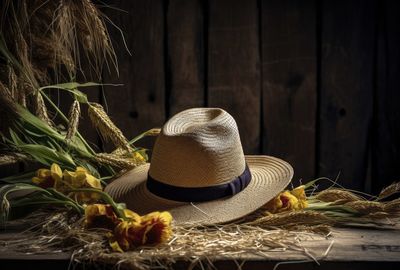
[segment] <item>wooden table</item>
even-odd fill
[[[339,229],[335,229],[332,233],[332,237],[325,239],[319,239],[303,242],[303,245],[311,255],[317,259],[318,264],[309,257],[305,257],[304,253],[289,251],[265,253],[265,257],[256,256],[250,254],[238,259],[246,261],[241,269],[273,269],[276,264],[282,262],[287,263],[279,265],[277,269],[358,269],[362,270],[373,269],[400,269],[400,231],[394,230]],[[67,269],[70,263],[70,258],[71,254],[67,253],[33,255],[10,252],[5,252],[0,254],[0,269],[50,269],[55,270]],[[236,264],[231,260],[220,258],[214,264],[217,269],[236,269]],[[11,237],[15,237],[16,233],[2,232],[0,235],[0,241]],[[174,269],[187,269],[188,264],[184,262],[179,262],[174,265]],[[103,268],[111,269],[113,265],[107,265]],[[85,265],[85,269],[95,268]]]

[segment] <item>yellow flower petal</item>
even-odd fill
[[[113,241],[109,241],[110,246],[113,251],[122,253],[125,251],[123,251],[118,243],[119,242],[115,240]]]
[[[123,221],[117,225],[114,231],[114,236],[119,245],[122,250],[128,250],[143,245],[154,245],[162,243],[167,241],[171,237],[172,233],[171,225],[172,217],[169,212],[153,212],[148,214],[141,217],[140,222],[130,221]],[[128,210],[129,215],[130,214],[134,213],[134,215],[137,219],[137,214],[133,212]]]
[[[107,229],[112,230],[120,223],[120,221],[117,217],[113,209],[110,205],[100,204],[90,204],[92,205],[87,205],[85,209],[85,226],[88,228],[103,228]]]
[[[84,168],[79,166],[77,167],[75,172],[80,172],[89,173],[86,168]]]
[[[33,177],[32,180],[33,183],[39,185],[43,182],[43,179],[38,177]]]
[[[50,177],[51,175],[51,171],[48,169],[39,169],[37,172],[37,177],[39,178],[43,178]]]
[[[62,171],[60,167],[55,163],[54,162],[51,166],[51,175],[55,181],[60,181],[62,178]]]
[[[297,199],[302,200],[306,200],[306,196],[304,188],[306,187],[304,185],[300,185],[302,186],[297,187],[291,191],[292,195],[294,195]]]
[[[133,157],[135,160],[136,161],[142,163],[146,162],[146,160],[140,151],[137,151],[133,153]]]
[[[56,180],[52,177],[52,173],[50,170],[46,169],[38,169],[36,173],[36,177],[34,177],[32,178],[32,182],[43,188],[53,188],[55,185]]]
[[[124,210],[125,217],[129,219],[130,222],[134,222],[139,223],[141,220],[141,216],[134,212],[128,209],[124,209],[123,212]]]
[[[90,187],[94,188],[99,189],[101,190],[102,188],[100,180],[93,176],[89,174],[86,174],[86,182],[89,186]]]

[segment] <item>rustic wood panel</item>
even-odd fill
[[[169,65],[168,71],[170,78],[169,105],[168,109],[170,116],[185,109],[204,106],[204,47],[204,11],[202,2],[199,0],[170,0],[168,5],[167,16],[168,55]]]
[[[116,28],[110,30],[113,37],[119,63],[119,77],[114,74],[105,74],[104,83],[122,83],[123,87],[104,87],[108,110],[111,117],[128,138],[132,138],[145,130],[162,125],[165,120],[165,89],[164,34],[164,1],[160,0],[150,1],[140,0],[132,1],[114,1],[112,5],[127,12],[110,9],[106,13],[116,25],[122,27],[127,45],[132,55],[131,57],[124,47],[120,33]],[[151,143],[146,143],[145,147],[150,147]]]
[[[318,175],[334,178],[341,172],[340,183],[347,187],[362,189],[366,176],[368,145],[368,135],[371,122],[372,110],[374,63],[375,6],[373,1],[322,1],[321,44],[320,75],[321,82],[320,86],[319,145],[319,152]]]
[[[263,104],[263,152],[283,158],[288,161],[294,166],[295,174],[294,179],[308,180],[313,178],[315,173],[315,132],[317,99],[316,82],[316,43],[316,2],[312,0],[308,1],[296,0],[275,1],[261,1],[262,27],[262,68]]]
[[[253,0],[249,1],[239,1],[218,0],[209,2],[208,68],[208,106],[213,107],[220,107],[228,111],[236,119],[239,129],[245,153],[258,153],[260,149],[260,64],[259,46],[257,1]]]
[[[399,171],[400,165],[400,112],[399,108],[400,100],[399,82],[400,66],[400,19],[399,15],[400,9],[400,1],[380,1],[379,9],[380,15],[378,34],[377,76],[377,88],[375,92],[375,119],[373,129],[373,151],[372,186],[374,191],[377,192],[384,186],[400,180],[400,175]]]

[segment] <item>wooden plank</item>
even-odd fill
[[[208,106],[213,107],[220,107],[228,111],[235,119],[238,125],[241,138],[245,153],[258,153],[260,149],[260,71],[259,63],[260,61],[259,49],[258,18],[257,0],[245,1],[238,1],[218,0],[209,2],[208,69]]]
[[[377,88],[375,92],[375,112],[373,129],[373,150],[372,187],[375,192],[379,192],[381,188],[390,184],[395,181],[400,181],[399,169],[400,165],[400,126],[399,122],[400,116],[400,110],[398,109],[400,102],[399,79],[400,71],[400,18],[398,15],[400,11],[400,5],[399,1],[388,1],[381,1],[379,9],[380,15],[378,34],[377,77]]]
[[[361,190],[366,177],[369,129],[371,124],[373,91],[374,83],[373,79],[374,63],[375,6],[373,1],[322,1],[322,8],[321,41],[322,43],[320,65],[320,98],[319,102],[320,112],[319,118],[318,175],[334,178],[340,173],[339,183],[346,187]]]
[[[122,83],[123,87],[104,87],[110,117],[129,139],[150,128],[162,126],[165,120],[165,97],[164,52],[164,8],[162,0],[149,1],[143,0],[135,0],[133,1],[114,1],[112,5],[127,12],[110,9],[106,13],[115,24],[122,28],[127,45],[133,56],[130,56],[124,47],[124,43],[118,30],[114,28],[110,31],[114,44],[119,62],[119,77],[114,73],[104,75],[104,83]],[[150,147],[150,142],[145,146]]]
[[[170,0],[168,5],[167,16],[167,26],[169,69],[170,79],[169,116],[188,108],[204,106],[204,27],[203,6],[200,0]]]
[[[316,84],[316,5],[316,1],[284,0],[261,1],[262,39],[262,71],[263,101],[263,151],[268,154],[283,158],[293,165],[295,173],[294,179],[311,180],[315,174],[315,133],[317,97]]]

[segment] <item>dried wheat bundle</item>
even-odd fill
[[[98,75],[94,78],[98,80],[105,65],[109,68],[109,64],[117,70],[116,58],[104,20],[110,21],[90,0],[61,0],[57,1],[39,0],[34,1],[18,0],[6,0],[0,2],[0,57],[5,60],[0,62],[0,104],[1,120],[0,125],[2,141],[6,142],[6,150],[19,152],[42,164],[49,166],[56,163],[72,170],[77,166],[85,167],[98,177],[101,171],[108,178],[119,173],[113,169],[126,170],[140,164],[140,159],[131,156],[138,149],[133,146],[111,120],[100,104],[90,103],[86,95],[77,88],[101,85],[97,83],[78,83],[73,81],[80,72],[86,79],[81,67],[82,62],[89,67],[88,73]],[[127,154],[118,156],[111,154],[97,154],[79,132],[78,128],[82,105],[89,107],[90,119],[100,132],[103,138],[110,139],[117,147],[121,147]],[[52,99],[50,91],[64,91],[74,98],[67,116]],[[147,159],[143,151],[142,158]],[[54,122],[61,120],[61,124]]]

